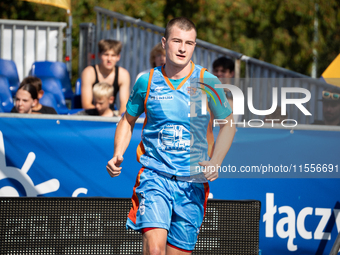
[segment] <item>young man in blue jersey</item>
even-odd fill
[[[166,52],[166,64],[161,67],[157,67],[138,79],[130,96],[127,106],[127,110],[117,127],[115,136],[113,157],[108,163],[106,168],[112,178],[118,176],[122,170],[123,155],[129,144],[135,122],[141,113],[145,112],[146,116],[142,134],[142,140],[137,149],[137,159],[143,166],[138,174],[132,197],[133,206],[128,216],[127,227],[143,233],[143,254],[190,254],[194,249],[205,212],[209,189],[208,181],[215,181],[218,177],[218,171],[205,170],[196,172],[191,169],[212,166],[216,168],[220,166],[231,145],[235,132],[235,127],[230,125],[232,117],[231,109],[222,89],[214,89],[215,83],[219,83],[217,78],[201,67],[192,63],[191,58],[195,48],[197,35],[195,25],[188,19],[182,17],[171,20],[167,25],[162,45]],[[207,134],[211,127],[209,123],[212,115],[217,119],[225,119],[225,125],[221,125],[211,157],[207,156],[211,151]],[[201,96],[202,91],[207,91],[206,97],[209,108],[209,113],[198,111],[198,117],[191,112],[191,94]],[[219,102],[211,97],[213,91]],[[193,82],[195,78],[204,83]],[[192,87],[198,84],[206,87]],[[195,155],[194,151],[200,152]],[[196,104],[198,107],[203,104]]]

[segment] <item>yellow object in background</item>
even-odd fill
[[[329,84],[331,84],[340,87],[340,53],[332,62],[323,73],[322,76],[323,79]]]
[[[26,1],[38,3],[42,4],[51,5],[71,11],[71,0],[23,0],[21,1]]]

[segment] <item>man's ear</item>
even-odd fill
[[[166,39],[165,37],[162,37],[161,41],[162,45],[162,48],[165,49]]]
[[[39,100],[43,97],[44,93],[43,89],[42,91],[41,89],[38,93],[38,98]]]
[[[120,59],[121,57],[120,53],[117,57],[118,61],[117,59],[117,63]]]
[[[114,96],[110,96],[109,101],[110,104],[113,104],[114,100]]]

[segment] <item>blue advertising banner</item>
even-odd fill
[[[233,200],[252,199],[260,200],[262,204],[260,226],[260,247],[262,254],[328,254],[340,229],[340,162],[338,149],[340,138],[340,129],[325,131],[294,129],[267,128],[238,128],[232,146],[220,169],[220,178],[210,184],[210,198]],[[136,149],[140,140],[142,124],[137,123],[129,146],[124,156],[122,175],[116,178],[111,178],[106,170],[107,161],[112,157],[116,122],[85,120],[56,117],[52,119],[2,117],[0,119],[0,196],[30,196],[75,197],[95,196],[112,197],[131,197],[136,176],[141,166],[136,160]]]

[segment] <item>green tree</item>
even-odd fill
[[[327,67],[336,57],[340,52],[340,1],[334,0],[327,1],[319,1],[319,11],[318,15],[319,25],[319,42],[315,45],[318,52],[318,73],[320,76]],[[340,70],[339,75],[340,77]]]
[[[71,0],[73,21],[72,34],[73,41],[72,64],[74,83],[78,73],[79,23],[89,22],[96,23],[96,15],[93,8],[97,6],[139,19],[160,26],[164,27],[169,19],[178,16],[185,16],[193,20],[198,29],[198,38],[243,54],[258,59],[310,76],[313,59],[313,48],[318,51],[318,77],[340,52],[340,1],[336,0],[321,1],[317,0],[304,0],[300,1],[288,0],[204,0],[110,0]],[[56,7],[17,0],[1,0],[0,5],[0,17],[4,19],[37,20],[49,21],[68,22],[68,17],[66,11]],[[316,16],[319,22],[318,31],[318,40],[314,42],[314,20]],[[318,10],[314,7],[318,3]]]

